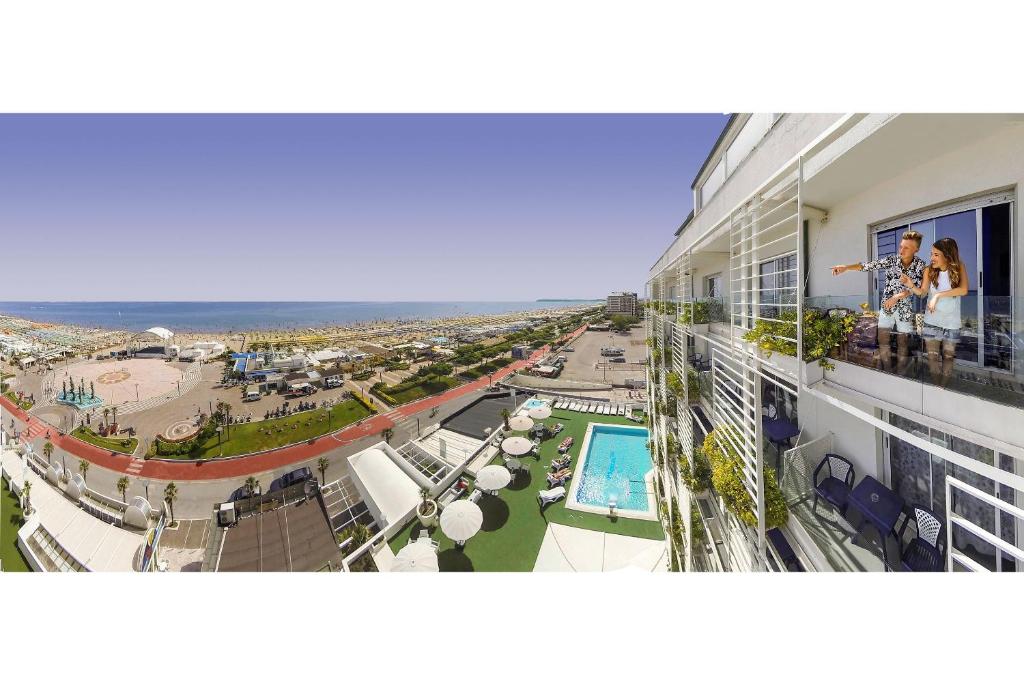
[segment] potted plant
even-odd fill
[[[435,526],[438,509],[436,501],[430,498],[430,494],[428,488],[422,488],[420,492],[422,501],[417,508],[417,517],[421,524],[425,528],[431,528]]]

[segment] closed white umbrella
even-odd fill
[[[501,447],[504,452],[512,456],[521,456],[530,452],[533,448],[532,442],[526,438],[521,436],[515,436],[502,440]]]
[[[444,508],[441,514],[440,521],[441,528],[445,535],[460,545],[479,531],[482,525],[483,515],[481,510],[477,504],[468,500],[457,500]]]
[[[511,482],[511,474],[506,467],[499,465],[490,465],[481,469],[478,473],[475,482],[476,487],[482,490],[489,491],[494,491],[505,487]]]
[[[546,405],[531,408],[528,413],[531,418],[538,420],[543,420],[549,418],[552,413],[550,406]]]
[[[528,416],[522,415],[518,415],[509,419],[509,426],[512,431],[528,431],[533,427],[534,423],[532,419]]]
[[[398,572],[439,572],[437,552],[435,548],[431,543],[423,541],[417,541],[407,545],[398,552],[391,567],[391,571]]]

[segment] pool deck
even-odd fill
[[[605,515],[609,514],[609,507],[585,504],[578,501],[578,491],[583,481],[582,475],[585,470],[587,460],[589,456],[589,447],[595,427],[604,427],[622,429],[629,429],[638,433],[642,430],[645,434],[645,442],[649,433],[646,428],[621,424],[599,423],[590,423],[587,428],[583,443],[580,452],[580,459],[576,471],[579,476],[571,479],[571,485],[567,496],[566,509]],[[644,477],[648,503],[648,507],[645,511],[621,508],[615,509],[618,517],[653,521],[657,521],[658,517],[654,487],[654,471],[653,463],[651,469],[646,472]]]
[[[549,523],[533,569],[534,572],[602,572],[628,570],[643,572],[668,572],[667,562],[668,558],[665,540],[653,540],[584,529],[553,523]]]

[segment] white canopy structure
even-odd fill
[[[151,357],[156,356],[171,356],[174,337],[174,333],[166,328],[160,327],[153,327],[132,336],[128,342],[128,348],[137,352],[142,352],[141,356]],[[175,355],[178,348],[174,348]]]
[[[354,484],[381,528],[390,523],[398,521],[416,507],[421,500],[419,484],[399,466],[398,461],[402,458],[391,448],[382,442],[347,458]]]

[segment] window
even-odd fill
[[[779,319],[784,311],[795,312],[795,307],[797,296],[796,290],[798,281],[796,270],[797,264],[797,257],[795,253],[762,262],[759,266],[759,299],[760,303],[759,318]]]
[[[705,282],[705,297],[712,298],[719,298],[723,296],[722,283],[722,273],[717,273],[706,277]]]
[[[701,206],[704,206],[724,183],[726,175],[725,170],[725,159],[723,157],[714,168],[702,185],[700,193],[701,199]]]
[[[901,224],[894,222],[876,229],[874,236],[875,256],[881,258],[897,253],[901,234],[910,228],[923,234],[919,257],[929,264],[931,246],[937,239],[947,237],[955,239],[968,274],[968,294],[960,299],[962,327],[955,357],[961,362],[1011,372],[1014,364],[1013,354],[1016,338],[1013,334],[1011,220],[1014,205],[1006,193],[1000,193],[967,203],[961,203],[920,216]],[[884,284],[884,274],[875,272],[872,291],[875,308],[879,305]],[[924,313],[925,299],[914,297],[914,306],[916,313]]]

